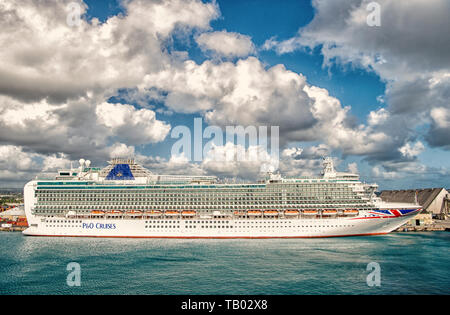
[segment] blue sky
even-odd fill
[[[80,141],[94,145],[91,159],[98,161],[107,154],[121,148],[147,160],[147,166],[155,166],[152,159],[163,159],[166,164],[156,166],[170,172],[171,147],[176,140],[170,137],[169,127],[184,125],[192,129],[194,118],[203,117],[205,127],[209,124],[225,125],[234,123],[264,125],[279,124],[281,128],[282,151],[301,147],[304,155],[288,155],[281,171],[291,172],[293,168],[307,168],[315,165],[323,152],[335,156],[340,170],[358,169],[365,181],[377,181],[381,188],[403,188],[449,186],[450,166],[450,143],[445,139],[450,113],[447,95],[449,66],[447,59],[434,56],[437,48],[446,51],[448,40],[437,37],[442,25],[439,13],[446,4],[440,1],[423,9],[418,2],[416,10],[402,7],[391,0],[380,1],[382,25],[372,28],[351,17],[361,16],[365,19],[367,0],[338,1],[334,3],[287,0],[280,2],[265,0],[202,1],[192,14],[199,14],[194,20],[184,19],[179,12],[197,1],[168,1],[167,21],[175,20],[169,32],[152,22],[158,21],[152,2],[105,0],[85,0],[88,9],[83,16],[86,45],[92,45],[91,56],[80,52],[78,65],[91,63],[97,52],[110,49],[112,55],[125,46],[135,53],[104,60],[115,66],[117,78],[106,83],[103,69],[94,70],[100,59],[92,62],[91,86],[83,86],[58,99],[50,87],[47,95],[36,87],[17,95],[5,94],[26,107],[31,102],[47,102],[69,108],[64,116],[52,108],[53,114],[65,119],[72,115],[60,138],[41,143],[17,135],[0,139],[3,143],[24,154],[33,154],[31,161],[47,161],[48,157],[74,161],[81,157],[81,148],[68,147],[67,143]],[[235,113],[247,111],[241,104],[229,104],[228,100],[241,95],[232,92],[218,96],[201,86],[195,91],[162,81],[172,75],[193,81],[186,69],[186,62],[193,62],[195,70],[207,77],[214,71],[224,71],[224,77],[208,77],[213,87],[232,82],[235,89],[239,81],[235,71],[248,67],[257,71],[262,64],[262,80],[273,80],[274,92],[253,105],[262,107],[245,118]],[[103,114],[102,126],[97,126],[106,134],[95,139],[73,125],[79,111],[73,112],[73,102],[87,107],[98,115]],[[155,125],[135,124],[139,128],[148,126],[149,134],[135,139],[127,129],[106,115],[114,110],[121,115],[155,117]],[[431,21],[415,31],[406,28],[389,17],[403,16],[408,9],[412,21]],[[111,36],[104,30],[113,28],[115,33],[110,47],[96,47],[90,35],[98,31],[101,36]],[[282,85],[279,80],[289,77],[293,72],[298,84],[306,85],[305,90],[320,88],[320,92],[304,92]],[[224,40],[235,40],[236,46],[230,54],[220,41],[220,34]],[[298,127],[291,118],[305,110],[310,118],[299,117]],[[126,73],[128,60],[131,69],[143,72],[140,76]],[[23,67],[18,58],[11,60],[11,69]],[[190,107],[179,105],[180,97],[192,100]],[[52,54],[65,54],[64,41]],[[73,75],[74,87],[84,80]],[[162,127],[164,136],[150,133]],[[411,53],[411,48],[422,44],[424,48]],[[93,18],[99,18],[99,28],[91,24]],[[104,103],[103,109],[95,108],[94,102]],[[280,102],[279,114],[271,104]],[[59,82],[71,81],[62,73]],[[50,109],[44,115],[50,124]],[[422,94],[417,93],[419,84],[423,84]],[[151,39],[152,33],[157,34],[156,43]],[[115,41],[119,38],[123,39],[119,47]],[[215,172],[206,166],[202,171]],[[327,110],[331,127],[327,127]],[[318,97],[322,99],[325,105],[319,105]],[[187,170],[198,167],[191,163]],[[279,64],[285,68],[275,72]],[[149,61],[141,67],[140,60]],[[54,10],[64,10],[63,4]],[[427,20],[427,14],[437,18]],[[314,111],[324,111],[317,117]],[[108,106],[121,103],[123,107]],[[26,4],[35,7],[31,0]],[[22,49],[16,55],[24,54]]]

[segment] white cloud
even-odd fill
[[[376,31],[361,23],[365,1],[340,2],[314,1],[317,13],[312,23],[301,32],[301,36],[279,42],[273,38],[264,45],[264,49],[277,49],[281,53],[302,47],[322,45],[326,63],[337,62],[354,64],[374,71],[389,83],[384,99],[389,107],[370,112],[367,125],[357,125],[351,120],[350,107],[344,106],[324,89],[308,84],[305,77],[280,65],[268,68],[257,58],[251,57],[233,62],[206,61],[199,65],[189,59],[187,52],[170,50],[173,35],[193,33],[200,47],[213,56],[243,58],[255,53],[255,48],[249,36],[230,32],[212,32],[208,23],[219,16],[218,4],[191,0],[149,1],[139,0],[123,2],[124,14],[108,18],[103,24],[96,20],[82,20],[79,27],[67,26],[67,5],[71,0],[49,2],[33,0],[15,1],[7,0],[0,3],[0,45],[8,48],[0,50],[0,130],[0,143],[13,145],[5,149],[0,164],[4,162],[3,176],[14,174],[6,166],[15,168],[25,176],[36,169],[50,169],[52,165],[63,165],[74,159],[82,157],[97,161],[119,155],[138,155],[143,161],[159,170],[197,174],[221,174],[253,176],[262,165],[251,161],[238,165],[232,163],[228,165],[191,163],[181,156],[169,159],[144,157],[136,153],[135,145],[164,141],[170,128],[169,123],[157,119],[156,113],[202,113],[209,124],[228,125],[280,126],[281,144],[302,141],[325,142],[313,148],[288,148],[281,154],[280,169],[290,174],[306,173],[320,165],[319,157],[334,150],[384,160],[397,158],[414,159],[421,148],[409,144],[408,127],[424,121],[433,122],[427,141],[437,146],[449,144],[448,94],[450,78],[448,68],[448,37],[440,37],[433,23],[441,25],[438,29],[445,30],[449,19],[442,19],[447,4],[437,0],[429,5],[417,0],[406,6],[397,1],[382,1],[384,29]],[[114,104],[108,101],[119,89],[127,91],[128,102],[136,101],[142,109],[126,104]],[[400,117],[402,112],[424,112],[430,117]],[[402,24],[398,18],[404,12],[411,13],[412,19]],[[168,107],[155,109],[151,101],[162,102]],[[21,158],[20,162],[9,161],[15,154]],[[405,37],[407,26],[415,36]]]
[[[67,25],[68,4],[71,0],[45,2],[33,0],[15,1],[7,0],[0,3],[0,46],[9,48],[0,50],[0,129],[9,131],[0,133],[0,143],[13,144],[46,156],[63,153],[72,158],[87,157],[93,160],[109,157],[111,149],[109,145],[118,141],[134,144],[154,143],[165,139],[171,125],[157,119],[154,111],[145,108],[140,110],[125,105],[121,107],[107,104],[107,99],[116,94],[118,89],[136,88],[147,74],[177,63],[183,54],[176,52],[169,54],[166,46],[174,32],[189,32],[194,29],[201,31],[209,30],[210,20],[218,17],[219,11],[216,3],[204,3],[198,0],[123,1],[124,14],[110,17],[102,24],[97,19],[87,20],[82,18],[78,27]],[[82,14],[86,12],[86,5],[80,1]],[[100,116],[102,123],[98,123],[97,112]],[[152,94],[151,99],[159,97]]]
[[[70,160],[68,160],[64,154],[55,154],[48,156],[27,151],[22,146],[8,145],[0,145],[0,187],[22,187],[28,181],[34,178],[38,174],[42,172],[54,171],[58,168],[64,168],[70,165]]]
[[[442,119],[435,119],[441,108],[450,109],[448,98],[450,87],[450,38],[444,30],[450,29],[450,22],[448,15],[450,4],[447,0],[437,0],[433,1],[417,0],[405,2],[393,0],[383,0],[377,1],[381,9],[381,26],[370,27],[366,22],[369,12],[367,8],[370,0],[340,0],[332,1],[316,0],[312,2],[316,12],[312,21],[306,26],[300,29],[297,35],[284,41],[278,41],[273,38],[266,41],[265,49],[274,49],[279,53],[285,53],[300,49],[319,47],[324,58],[324,65],[329,66],[335,63],[365,69],[369,72],[375,72],[387,86],[383,99],[389,107],[371,113],[368,118],[368,123],[374,127],[387,119],[392,123],[399,122],[398,128],[384,128],[385,124],[380,125],[388,136],[399,139],[401,146],[406,143],[415,129],[410,126],[419,126],[430,121],[430,114],[433,122],[442,122]],[[450,148],[450,139],[444,135],[447,130],[438,126],[431,126],[426,138],[430,145]]]
[[[406,143],[403,147],[399,148],[399,150],[403,156],[410,159],[410,158],[414,158],[422,152],[424,151],[425,147],[422,142],[418,141],[413,145],[410,143]]]
[[[86,157],[92,160],[109,157],[108,147],[111,143],[122,140],[128,144],[142,144],[158,142],[164,140],[170,130],[170,125],[157,119],[155,114],[152,110],[144,109],[137,110],[134,106],[118,104],[111,104],[104,102],[98,102],[94,99],[82,99],[58,105],[50,105],[44,100],[27,104],[4,96],[0,96],[0,129],[9,131],[0,134],[0,141],[26,147],[35,152],[46,155],[51,155],[57,153],[64,153],[75,159]]]
[[[166,137],[170,130],[170,125],[156,119],[156,116],[154,111],[147,109],[141,109],[137,110],[134,106],[126,104],[113,104],[104,102],[96,107],[96,114],[98,118],[98,123],[110,128],[114,135],[122,139],[131,144],[142,144],[163,141]]]
[[[0,164],[0,169],[4,170],[8,170],[13,172],[16,171],[23,171],[35,168],[37,168],[37,163],[32,159],[36,157],[36,154],[24,152],[22,148],[18,146],[10,145],[0,145],[0,157],[1,155]]]
[[[297,42],[297,38],[292,38],[281,42],[276,40],[275,37],[271,37],[271,38],[265,41],[261,48],[264,50],[275,50],[278,54],[282,54],[289,53],[299,48],[300,45]]]
[[[79,26],[74,27],[67,24],[68,4],[71,0],[44,2],[30,0],[21,2],[11,1],[3,1],[0,7],[0,26],[1,31],[0,46],[9,48],[0,50],[1,64],[0,69],[0,93],[9,95],[25,100],[39,100],[47,97],[53,102],[60,102],[67,99],[118,88],[135,87],[146,73],[161,69],[172,61],[164,48],[164,40],[175,30],[208,29],[210,20],[218,17],[218,6],[214,3],[206,3],[196,0],[140,1],[124,1],[125,15],[110,17],[103,23],[81,19]],[[87,7],[82,3],[82,15]]]
[[[182,155],[171,156],[169,160],[158,156],[155,157],[139,155],[136,156],[136,160],[146,167],[151,171],[156,174],[162,174],[185,175],[206,175],[206,173],[201,167],[198,163],[193,163],[189,161],[186,157]]]
[[[436,108],[433,108],[430,113],[431,116],[433,120],[438,128],[450,128],[450,109],[440,107]]]
[[[352,162],[354,163],[349,163],[348,166],[348,171],[352,173],[356,174],[360,173],[358,171],[358,167],[356,162]]]
[[[65,154],[61,153],[62,154],[55,154],[48,156],[45,157],[42,163],[43,164],[42,169],[43,172],[54,171],[56,171],[60,169],[65,169],[70,167],[72,162]]]
[[[56,125],[58,122],[56,115],[52,112],[58,108],[58,106],[48,104],[45,100],[39,102],[27,104],[22,104],[18,102],[15,102],[6,98],[2,98],[3,101],[1,105],[0,104],[1,114],[0,119],[5,126],[13,127],[15,126],[25,128],[30,121],[41,121],[47,125]]]
[[[324,89],[309,85],[303,75],[287,70],[282,64],[266,69],[259,59],[252,57],[232,63],[206,61],[199,65],[192,61],[169,54],[164,46],[173,31],[186,32],[193,28],[203,31],[208,30],[210,21],[219,15],[216,3],[176,0],[160,2],[130,1],[124,3],[126,14],[108,18],[105,23],[82,20],[79,27],[69,27],[66,22],[66,1],[51,6],[29,0],[20,5],[9,1],[2,11],[10,13],[10,19],[3,22],[6,29],[11,22],[15,27],[0,37],[0,43],[14,43],[0,53],[6,65],[4,81],[0,81],[0,91],[9,95],[8,103],[18,103],[13,111],[5,108],[4,113],[8,119],[2,121],[6,126],[18,129],[3,138],[4,142],[30,146],[41,153],[64,152],[72,156],[87,151],[103,156],[109,143],[119,141],[134,145],[165,140],[170,125],[156,119],[155,112],[146,108],[138,110],[129,105],[110,104],[105,100],[119,88],[134,88],[131,97],[140,101],[152,99],[163,100],[170,111],[186,113],[202,112],[208,123],[223,126],[234,124],[261,126],[280,126],[281,145],[291,141],[324,141],[333,148],[339,148],[350,154],[362,154],[379,151],[380,142],[386,142],[388,137],[382,132],[373,133],[371,129],[348,124],[348,107],[344,107]],[[250,37],[224,31],[201,34],[196,38],[203,48],[225,55],[244,56],[254,50]],[[20,111],[31,113],[25,123],[25,114],[21,123],[13,121]],[[28,101],[29,105],[13,101],[13,97]],[[21,82],[14,89],[9,82]],[[38,124],[39,119],[45,121],[43,125]]]
[[[389,117],[389,113],[386,109],[382,108],[381,108],[376,111],[371,111],[368,116],[368,124],[371,125],[379,125],[385,122]]]
[[[388,171],[382,170],[382,168],[378,166],[376,166],[372,168],[372,177],[375,179],[391,179],[389,180],[395,179],[399,179],[401,176],[402,175],[397,172],[393,171]]]
[[[120,143],[115,143],[115,144],[108,148],[109,153],[109,157],[114,158],[126,158],[133,157],[135,154],[135,148],[132,146],[127,146],[126,144]]]
[[[225,145],[221,146],[213,145],[210,151],[207,152],[205,157],[202,162],[202,168],[211,173],[247,178],[251,177],[255,178],[262,173],[278,169],[279,161],[279,157],[269,154],[266,149],[261,146],[250,146],[246,149],[241,145],[236,145],[228,141]]]
[[[291,148],[287,148],[282,151],[282,157],[295,157],[293,158],[300,156],[302,154],[303,150],[302,148],[292,147]]]
[[[250,37],[248,36],[233,32],[221,31],[214,32],[203,33],[195,39],[200,47],[203,51],[212,51],[214,55],[228,57],[245,57],[251,54],[254,54],[256,50],[252,41]]]
[[[432,123],[428,134],[426,138],[428,142],[431,146],[437,147],[441,147],[445,149],[450,150],[450,108],[441,107],[437,107],[432,109],[430,114]]]
[[[389,114],[378,111],[377,124],[382,125],[378,130],[371,126],[356,126],[351,123],[350,106],[343,107],[337,98],[330,96],[327,90],[308,84],[304,76],[288,70],[282,64],[266,69],[257,57],[249,57],[234,63],[228,62],[216,63],[206,61],[199,65],[192,61],[185,61],[182,67],[171,67],[159,73],[146,76],[145,86],[152,86],[168,94],[164,102],[170,109],[178,112],[191,113],[199,112],[203,114],[207,123],[223,127],[230,125],[257,126],[279,126],[281,146],[291,141],[319,141],[324,142],[333,148],[342,150],[346,154],[381,154],[387,145],[398,147],[398,137],[390,137],[383,129],[388,122]]]

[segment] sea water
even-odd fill
[[[354,237],[311,239],[231,239],[223,240],[205,239],[134,239],[25,237],[20,233],[0,232],[0,294],[221,294],[281,294],[285,295],[302,294],[450,294],[450,232],[394,233],[382,236]],[[67,268],[75,263],[80,269]],[[375,270],[369,266],[379,266]],[[80,280],[75,285],[73,279]],[[75,271],[78,278],[73,278]]]

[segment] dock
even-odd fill
[[[440,231],[450,231],[450,219],[446,219],[448,220],[432,220],[432,222],[427,224],[419,225],[416,226],[407,224],[400,227],[396,230],[393,232],[419,232]]]

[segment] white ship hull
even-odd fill
[[[23,234],[32,236],[99,237],[148,238],[303,238],[378,235],[386,234],[396,229],[408,221],[420,210],[416,210],[413,214],[395,217],[385,217],[363,216],[348,218],[318,219],[233,219],[229,220],[175,219],[121,219],[117,220],[101,219],[56,219],[52,218],[44,219],[25,230]]]

